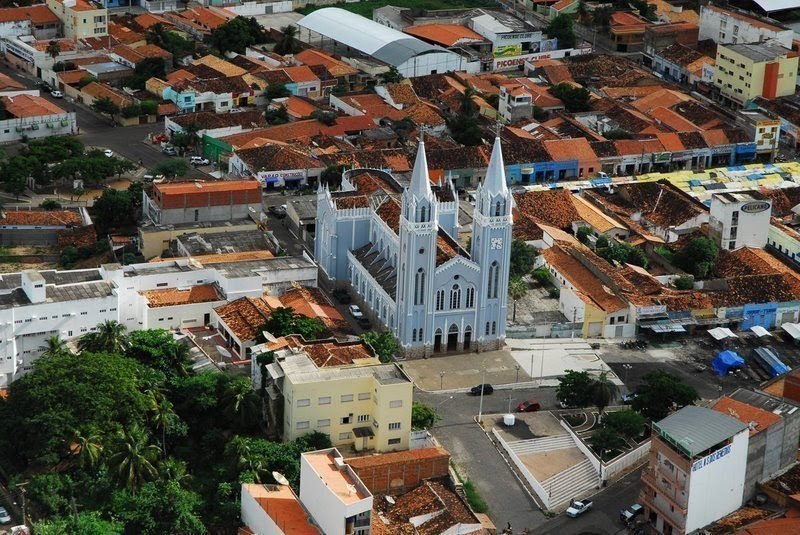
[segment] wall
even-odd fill
[[[280,529],[257,501],[246,489],[242,484],[241,495],[241,515],[242,523],[257,533],[282,533]]]
[[[739,508],[742,504],[747,461],[748,439],[748,430],[744,430],[735,436],[726,448],[730,448],[729,453],[704,466],[696,468],[703,459],[698,459],[693,466],[689,482],[689,499],[685,529],[689,532],[699,529]],[[718,454],[724,448],[720,448],[710,455]]]
[[[373,494],[382,494],[397,495],[402,494],[417,487],[423,480],[444,477],[448,476],[450,455],[447,451],[441,448],[432,448],[428,450],[413,450],[418,454],[423,454],[429,451],[436,451],[437,455],[420,458],[409,459],[404,455],[400,458],[393,458],[392,454],[370,457],[357,457],[348,460],[348,464],[352,467],[362,481]]]
[[[771,28],[757,20],[753,20],[748,17],[738,17],[729,15],[703,5],[700,9],[699,39],[711,39],[715,42],[724,44],[737,42],[742,43],[752,43],[774,39],[778,41],[781,45],[790,48],[792,44],[793,34],[791,29],[782,30],[778,28]],[[773,24],[780,24],[775,20]],[[738,31],[733,30],[736,26]]]
[[[151,308],[145,304],[145,313],[143,314],[144,324],[139,328],[146,329],[151,329],[155,328],[164,329],[175,329],[197,327],[202,327],[204,324],[204,318],[207,313],[210,317],[213,308],[224,304],[226,300],[219,300],[210,302]]]
[[[650,452],[651,442],[649,439],[641,445],[626,454],[615,459],[608,463],[603,463],[601,470],[601,480],[608,481],[614,481],[625,474],[628,469],[646,460]]]
[[[234,232],[252,230],[256,228],[254,223],[248,221],[241,224],[236,224],[220,223],[219,226],[202,226],[203,224],[198,223],[197,227],[190,227],[179,229],[172,228],[172,229],[165,228],[158,230],[154,230],[153,227],[140,227],[138,232],[139,236],[138,242],[140,251],[147,260],[159,255],[169,247],[169,242],[175,239],[179,236],[189,233],[195,233],[202,234],[220,232]]]
[[[434,73],[444,73],[454,71],[465,70],[467,59],[453,52],[447,51],[445,52],[435,52],[413,57],[407,61],[397,66],[397,70],[406,77],[411,77],[422,76]]]
[[[244,2],[239,5],[227,5],[224,9],[233,13],[238,16],[243,16],[247,17],[252,16],[277,13],[291,12],[293,9],[291,1],[284,0],[280,1],[262,3],[256,2]]]
[[[65,135],[74,134],[76,130],[76,117],[74,112],[64,112],[66,113],[55,115],[48,115],[25,118],[14,118],[0,121],[0,143],[10,142],[20,140],[25,135],[30,139],[35,139],[47,137],[55,135]]]
[[[508,445],[495,428],[492,428],[492,433],[495,439],[501,446],[522,475],[540,500],[545,509],[550,509],[549,496],[549,492],[544,489],[541,484],[533,475],[525,465]]]

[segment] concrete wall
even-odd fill
[[[402,494],[420,485],[423,480],[444,477],[448,476],[450,454],[445,450],[438,448],[435,456],[411,459],[403,458],[392,459],[392,453],[378,457],[362,457],[349,459],[348,462],[362,481],[373,494],[386,494],[395,495]],[[419,453],[427,450],[414,450]]]
[[[0,121],[0,143],[6,143],[20,140],[25,136],[30,139],[35,139],[47,137],[55,135],[67,135],[75,133],[76,129],[76,118],[74,112],[64,112],[66,113],[55,115],[46,115],[33,117],[19,118],[14,118]]]
[[[248,218],[251,213],[257,216],[261,211],[261,205],[260,204],[233,204],[222,206],[205,206],[185,208],[167,209],[160,210],[160,223],[168,225],[199,222],[220,221],[225,221]]]

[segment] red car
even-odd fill
[[[535,400],[529,400],[519,404],[517,411],[520,412],[533,412],[540,411],[541,407],[539,402]]]

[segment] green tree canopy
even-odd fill
[[[601,415],[605,408],[611,404],[618,396],[618,386],[610,380],[608,371],[602,371],[598,377],[593,381],[592,388],[593,401],[598,410]]]
[[[91,105],[91,108],[95,111],[101,114],[107,115],[110,117],[119,114],[120,110],[119,106],[112,101],[109,97],[102,96],[94,100]]]
[[[297,39],[298,30],[296,26],[290,24],[281,28],[280,31],[282,35],[282,39],[275,45],[274,52],[281,55],[294,54],[300,51],[301,47]]]
[[[69,454],[67,439],[73,435],[75,429],[94,429],[105,436],[114,435],[122,426],[142,421],[147,407],[147,397],[143,392],[144,383],[152,379],[153,375],[132,359],[120,355],[103,353],[84,353],[80,355],[63,355],[51,357],[40,357],[36,362],[34,369],[11,385],[7,402],[0,406],[0,440],[7,457],[23,464],[45,465],[54,464]]]
[[[620,451],[626,447],[625,439],[619,433],[612,429],[607,427],[600,427],[589,437],[588,441],[591,448],[602,460],[606,461],[616,456]]]
[[[97,325],[96,330],[88,333],[81,337],[78,342],[78,348],[81,351],[96,352],[109,352],[118,354],[122,354],[129,349],[129,341],[125,326],[114,320],[107,320]]]
[[[136,495],[127,490],[116,491],[111,498],[111,506],[114,516],[125,523],[126,532],[144,535],[199,535],[208,533],[201,520],[199,514],[202,503],[200,496],[195,492],[182,488],[177,481],[157,481],[145,483]]]
[[[719,254],[719,247],[715,241],[706,237],[699,237],[692,240],[674,256],[676,265],[685,271],[701,278],[710,274]]]
[[[126,191],[111,189],[106,189],[94,202],[92,209],[95,223],[101,232],[105,232],[110,229],[131,226],[135,224],[135,213],[133,206],[131,195]]]
[[[190,362],[188,346],[175,340],[171,332],[163,329],[149,329],[130,332],[128,339],[128,348],[125,355],[138,361],[144,365],[162,372],[168,377],[175,375],[186,375]]]
[[[260,327],[258,335],[260,341],[262,335],[262,331],[266,330],[274,336],[279,337],[294,334],[301,335],[304,339],[309,340],[315,339],[317,335],[325,330],[324,324],[318,318],[310,318],[301,314],[295,313],[293,308],[289,307],[279,307],[271,312],[269,319]]]
[[[513,300],[513,304],[512,321],[516,321],[516,317],[517,301],[525,297],[528,291],[528,285],[521,277],[514,277],[509,281],[508,290],[509,297]]]
[[[510,262],[509,273],[511,277],[521,277],[526,275],[531,272],[535,260],[538,255],[536,248],[522,240],[514,239],[511,243]]]
[[[391,65],[387,71],[380,75],[383,82],[386,83],[398,83],[404,80],[403,75],[399,72],[397,68]]]
[[[593,387],[594,380],[587,372],[583,371],[566,370],[565,375],[559,378],[559,385],[557,388],[556,393],[559,400],[564,402],[567,406],[572,407],[583,408],[588,406],[592,403],[594,398]]]
[[[134,89],[144,89],[147,81],[153,77],[163,79],[166,75],[166,65],[164,59],[157,57],[146,58],[137,64],[132,76],[125,80],[124,85]]]
[[[211,43],[220,53],[233,52],[241,54],[245,52],[246,48],[255,44],[266,42],[267,38],[262,28],[254,18],[237,17],[230,20],[214,29],[211,35]]]
[[[381,362],[390,362],[396,354],[399,348],[394,335],[389,331],[385,331],[378,333],[374,331],[368,331],[361,336],[362,340],[370,344],[375,351]]]
[[[150,174],[155,176],[159,175],[163,175],[166,177],[176,177],[185,175],[189,170],[189,164],[184,159],[168,159],[160,162],[150,169]]]
[[[470,146],[475,146],[483,143],[483,133],[476,118],[465,114],[460,114],[452,118],[447,120],[447,125],[454,140],[463,145]]]
[[[585,88],[581,87],[576,87],[566,82],[553,85],[548,91],[562,101],[567,111],[572,113],[586,111],[590,108],[589,102],[592,94]]]
[[[88,512],[79,512],[77,516],[67,515],[48,519],[34,524],[35,532],[38,535],[118,535],[124,532],[124,527],[121,522],[103,519],[97,511],[90,511]]]
[[[270,100],[274,99],[288,97],[292,95],[291,91],[287,88],[285,84],[274,82],[276,83],[269,83],[265,91],[265,96]]]
[[[611,263],[627,263],[646,268],[649,264],[647,257],[641,249],[628,243],[605,242],[608,244],[604,247],[596,246],[597,254]]]
[[[634,439],[640,437],[645,428],[646,421],[645,417],[633,410],[622,410],[607,413],[604,417],[602,425],[613,430],[623,436]]]
[[[677,409],[694,403],[700,397],[694,387],[684,384],[678,376],[662,371],[653,371],[643,377],[644,383],[637,388],[635,397],[632,404],[633,409],[637,411],[652,421],[657,421],[666,417],[673,408]]]
[[[435,409],[429,405],[419,402],[413,402],[412,407],[412,427],[415,429],[431,429],[440,418]]]
[[[587,226],[582,226],[577,229],[576,235],[577,239],[584,245],[589,245],[590,241],[589,237],[592,235],[592,229]]]
[[[546,28],[545,32],[549,38],[558,38],[558,49],[571,48],[575,45],[575,33],[574,33],[572,17],[567,14],[560,14],[554,18]]]

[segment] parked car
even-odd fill
[[[43,81],[39,83],[40,90],[41,89],[47,92],[51,92],[53,89],[47,82]]]
[[[268,212],[278,219],[282,219],[286,217],[287,213],[287,205],[280,205],[278,206],[271,206],[268,208]]]
[[[59,99],[63,98],[63,94],[61,91],[57,90],[54,90],[50,93],[53,98],[55,98]]]
[[[476,396],[481,395],[481,391],[485,395],[489,395],[493,393],[493,389],[492,385],[488,384],[480,384],[471,388],[470,393]]]
[[[364,316],[358,305],[352,304],[348,307],[349,312],[353,318],[357,319],[355,320],[360,320],[364,318]]]
[[[103,152],[105,156],[110,158],[114,156],[114,152],[110,149],[105,149]]]
[[[620,520],[625,523],[629,522],[637,516],[643,513],[644,507],[640,504],[636,503],[632,505],[627,509],[621,509],[619,513],[620,517]]]
[[[569,404],[564,400],[563,399],[559,399],[558,401],[559,405],[562,409],[565,409],[570,408]]]
[[[522,412],[526,413],[529,412],[533,412],[540,411],[541,407],[539,402],[535,400],[529,400],[519,404],[517,410],[518,412]]]
[[[5,508],[1,507],[0,508],[0,524],[6,524],[11,523],[11,517]]]
[[[174,147],[170,145],[167,145],[162,148],[162,153],[169,156],[175,156],[177,155],[177,151]]]
[[[191,165],[196,166],[203,166],[210,165],[210,161],[207,159],[203,157],[199,156],[191,156],[190,161]]]
[[[567,516],[574,518],[578,517],[592,508],[594,502],[585,500],[581,501],[576,501],[572,500],[570,507],[566,511]]]

